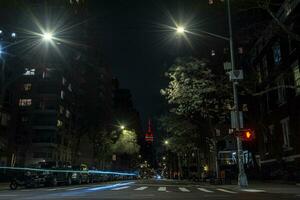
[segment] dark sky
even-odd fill
[[[112,67],[114,75],[120,80],[121,87],[130,89],[133,95],[134,104],[140,113],[143,121],[145,122],[148,116],[153,117],[163,112],[163,100],[160,94],[160,89],[167,85],[164,73],[170,65],[175,57],[179,55],[203,54],[207,54],[209,48],[213,48],[210,38],[204,37],[190,38],[193,44],[193,48],[189,47],[187,43],[183,39],[177,38],[170,40],[174,35],[172,31],[166,32],[167,29],[162,27],[161,24],[174,26],[171,16],[177,21],[185,22],[190,19],[189,25],[193,28],[201,27],[206,30],[217,31],[221,34],[225,31],[221,23],[224,18],[223,8],[218,14],[220,4],[217,8],[210,8],[206,0],[158,1],[150,0],[117,0],[113,1],[93,1],[93,9],[92,13],[97,15],[97,24],[102,40],[104,54],[108,60]]]
[[[176,56],[189,55],[193,54],[197,56],[208,55],[210,49],[212,49],[220,42],[224,42],[205,36],[188,36],[194,47],[190,47],[186,41],[182,38],[175,38],[173,31],[162,26],[165,25],[175,27],[172,18],[178,22],[187,23],[190,30],[202,29],[220,34],[226,33],[227,31],[224,25],[225,13],[225,6],[223,2],[212,6],[208,4],[208,0],[99,0],[88,0],[90,15],[87,20],[92,21],[95,27],[97,35],[101,42],[101,48],[107,63],[111,65],[113,73],[120,81],[121,87],[130,89],[133,96],[134,105],[140,113],[145,127],[145,123],[148,117],[154,117],[162,113],[165,108],[163,99],[160,94],[160,89],[164,88],[167,84],[164,74]],[[13,2],[10,7],[5,7],[6,14],[0,13],[1,19],[4,23],[10,18],[13,22],[11,28],[24,26],[24,24],[33,24],[30,18],[23,19],[18,18],[18,13],[11,14],[14,9]],[[59,12],[52,15],[59,15]],[[43,19],[38,18],[43,23]],[[22,23],[24,19],[27,23]]]

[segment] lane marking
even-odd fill
[[[11,194],[0,194],[0,197],[12,197],[17,196],[19,195]]]
[[[137,188],[134,190],[141,191],[147,189],[149,187],[144,186],[142,187]]]
[[[84,189],[88,187],[76,187],[78,188],[74,188],[68,189],[68,191],[79,190],[80,189]]]
[[[59,189],[57,188],[54,188],[50,189],[46,189],[46,191],[54,191]]]
[[[213,193],[213,191],[203,188],[196,188],[199,190],[203,192],[212,193]]]
[[[263,192],[267,192],[265,190],[253,189],[241,189],[241,191],[246,192],[251,192],[256,193],[257,192],[258,193]]]
[[[179,190],[183,192],[189,192],[191,191],[183,187],[179,187]]]
[[[217,188],[218,191],[224,192],[232,194],[236,194],[237,192],[232,191],[221,188]]]
[[[158,191],[164,191],[165,192],[166,191],[166,187],[160,187],[159,186]]]
[[[129,186],[122,186],[124,187],[120,187],[111,189],[112,190],[121,190],[131,187]]]

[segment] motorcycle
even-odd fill
[[[32,188],[39,187],[41,183],[44,184],[45,182],[45,178],[41,177],[36,174],[31,174],[31,172],[27,172],[22,176],[17,178],[13,178],[10,183],[10,188],[11,190],[15,190],[19,187]]]

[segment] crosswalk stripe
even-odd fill
[[[183,187],[179,187],[179,190],[183,192],[189,192],[191,191]]]
[[[212,193],[213,193],[213,191],[203,188],[199,188],[197,189],[203,192]]]
[[[159,186],[158,191],[166,191],[166,187],[160,187]]]
[[[129,186],[122,186],[124,187],[120,187],[111,189],[112,190],[120,190],[125,189],[131,187]]]
[[[143,186],[145,187],[141,187],[134,189],[139,191],[147,189],[149,187],[147,187]]]
[[[67,189],[70,191],[82,189],[88,188],[86,187],[76,187],[78,188],[73,188]]]
[[[267,192],[265,190],[257,189],[241,189],[241,191],[246,192],[260,193]]]
[[[233,194],[236,194],[237,192],[232,191],[221,188],[216,189],[219,191],[220,191]]]
[[[54,191],[58,189],[56,188],[52,188],[50,189],[45,190],[47,191]]]

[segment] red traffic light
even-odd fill
[[[249,129],[245,130],[243,130],[239,131],[239,137],[244,141],[251,141],[253,140],[255,135],[254,133],[255,132]]]

